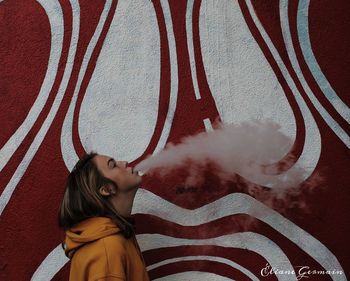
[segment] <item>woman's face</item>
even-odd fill
[[[128,166],[128,161],[117,161],[113,159],[114,158],[109,156],[103,155],[96,155],[92,160],[95,164],[100,172],[101,172],[103,176],[115,182],[118,187],[120,191],[128,191],[137,187],[141,184],[142,178],[136,171],[134,172],[132,167]]]

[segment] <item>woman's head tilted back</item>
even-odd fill
[[[65,230],[69,229],[76,224],[88,218],[92,217],[101,216],[110,217],[118,226],[122,230],[125,237],[129,237],[132,235],[133,227],[131,223],[129,222],[118,213],[109,199],[109,197],[100,192],[107,187],[109,191],[113,190],[118,192],[118,187],[116,182],[104,176],[99,169],[95,158],[100,156],[95,152],[91,152],[84,155],[76,164],[68,176],[62,202],[59,211],[58,218],[59,226]]]

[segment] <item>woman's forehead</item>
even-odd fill
[[[105,155],[96,155],[93,159],[93,160],[97,166],[102,167],[107,165],[107,161],[112,157]]]

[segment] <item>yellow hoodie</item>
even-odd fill
[[[71,260],[69,281],[150,281],[146,268],[146,265],[134,233],[131,238],[127,239],[123,236],[120,229],[113,222],[109,217],[91,217],[79,223],[66,232],[65,243],[65,253]]]

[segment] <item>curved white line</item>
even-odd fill
[[[77,98],[85,72],[93,50],[99,37],[110,7],[111,0],[107,0],[105,6],[105,7],[94,35],[89,45],[88,50],[84,58],[83,64],[79,73],[78,81],[74,92],[73,97],[64,121],[61,134],[61,141],[62,155],[65,163],[69,171],[71,171],[75,164],[79,159],[79,158],[74,148],[72,137],[73,115]],[[170,62],[171,70],[171,88],[168,113],[165,122],[159,141],[153,153],[154,154],[161,150],[165,145],[170,132],[170,130],[176,107],[178,86],[177,60],[175,40],[172,23],[169,5],[166,1],[160,1],[163,9],[169,45]]]
[[[95,49],[97,43],[108,15],[110,8],[111,8],[112,0],[106,0],[104,8],[101,14],[100,19],[93,35],[90,41],[85,54],[83,60],[78,76],[78,78],[70,105],[65,117],[62,128],[61,135],[61,145],[62,157],[67,168],[70,172],[76,163],[79,159],[74,147],[73,142],[72,132],[73,128],[73,116],[79,91],[86,71],[94,49]]]
[[[57,273],[69,260],[64,254],[60,243],[45,259],[40,265],[34,273],[30,281],[42,281],[51,280]],[[228,265],[240,271],[254,281],[259,281],[259,279],[250,271],[237,263],[225,258],[209,256],[184,256],[184,257],[168,259],[162,261],[151,265],[147,266],[147,271],[149,271],[163,265],[186,260],[206,260],[220,262]]]
[[[350,110],[348,106],[341,100],[334,90],[326,77],[322,71],[317,61],[313,52],[310,39],[308,17],[310,0],[300,0],[297,11],[297,22],[298,36],[303,56],[312,74],[320,88],[323,92],[325,96],[328,100],[342,117],[350,124]]]
[[[160,3],[161,4],[164,16],[168,41],[170,60],[171,84],[170,95],[169,106],[164,126],[162,131],[161,136],[155,149],[153,153],[154,155],[162,149],[163,149],[169,136],[170,131],[172,124],[176,108],[177,99],[178,91],[178,75],[177,54],[173,27],[170,9],[168,1],[164,0],[161,0]]]
[[[63,17],[62,10],[58,2],[59,1],[54,1],[36,0],[44,9],[48,17],[50,26],[51,36],[51,46],[48,64],[46,74],[39,93],[34,103],[28,113],[25,119],[15,132],[0,150],[0,172],[8,162],[30,130],[32,128],[40,113],[44,107],[56,78],[58,66],[60,60],[62,49],[64,30]]]
[[[268,46],[286,81],[293,94],[300,109],[305,122],[305,141],[302,153],[295,164],[289,169],[283,173],[278,175],[267,175],[260,173],[255,173],[253,174],[248,171],[240,171],[240,175],[241,175],[250,181],[256,184],[266,186],[272,188],[278,188],[280,184],[284,182],[286,178],[293,178],[293,175],[298,174],[298,182],[295,182],[295,186],[306,180],[314,171],[320,158],[321,150],[321,138],[319,130],[313,117],[305,102],[299,92],[284,63],[258,18],[250,0],[246,0],[247,6],[253,20],[264,40]],[[299,172],[301,167],[305,172],[301,176]],[[229,3],[239,5],[234,1],[230,1]],[[246,31],[249,32],[248,26]],[[242,22],[244,20],[242,14]],[[250,40],[254,40],[253,36]]]
[[[327,111],[321,104],[315,96],[307,83],[304,77],[297,59],[293,45],[290,30],[289,20],[288,13],[288,0],[280,0],[280,18],[283,38],[289,58],[293,67],[295,72],[305,91],[312,103],[328,125],[333,131],[342,141],[350,149],[350,137],[342,128],[331,116]]]
[[[244,267],[237,263],[225,258],[213,256],[209,256],[200,255],[196,256],[186,256],[168,259],[163,260],[160,262],[147,266],[147,270],[149,271],[164,265],[178,262],[183,261],[196,261],[200,260],[211,261],[219,262],[230,266],[240,271],[254,281],[259,281],[259,279],[250,271]]]
[[[260,202],[249,196],[241,193],[230,194],[213,202],[199,208],[193,210],[189,210],[178,206],[162,198],[147,190],[140,188],[136,194],[132,211],[132,214],[147,214],[185,226],[196,226],[210,222],[223,217],[238,214],[247,214],[257,218],[266,223],[291,241],[308,254],[327,270],[336,270],[344,272],[336,257],[319,241],[302,229],[275,211],[269,208]],[[52,278],[69,259],[65,257],[63,250],[59,245],[49,256],[48,260],[45,259],[45,266],[49,272],[53,272]],[[156,247],[151,243],[157,243],[156,239],[137,235],[138,239],[143,239],[142,246],[143,251]],[[338,275],[335,280],[347,280],[345,276]],[[45,272],[41,271],[43,275],[42,278],[48,278]],[[191,241],[190,245],[194,245],[192,240],[187,241]]]
[[[201,99],[200,91],[199,90],[197,76],[195,58],[194,51],[193,32],[192,27],[193,19],[192,21],[193,13],[194,0],[188,0],[186,10],[186,30],[187,42],[189,54],[190,63],[192,80],[195,92],[195,97],[196,95],[197,100]]]
[[[50,252],[48,256],[43,260],[32,276],[30,280],[33,281],[44,281],[51,280],[57,273],[69,260],[65,255],[61,245],[60,243],[54,250]]]
[[[205,128],[207,132],[212,131],[213,131],[213,128],[211,122],[209,118],[205,118],[203,121]]]
[[[208,245],[212,246],[212,245],[231,248],[245,249],[256,253],[265,258],[272,268],[293,272],[293,267],[288,258],[280,248],[271,240],[260,234],[249,232],[243,233],[236,233],[208,239],[189,239],[179,238],[158,234],[140,234],[136,236],[141,249],[144,251],[169,247],[185,246],[202,245],[200,246]],[[289,275],[280,275],[278,280],[297,280],[295,274],[291,274]]]
[[[293,268],[288,258],[278,246],[272,241],[264,236],[256,233],[247,232],[245,233],[239,233],[231,234],[209,239],[190,239],[176,238],[169,236],[158,234],[140,234],[136,236],[141,249],[144,251],[161,248],[188,245],[214,245],[223,247],[245,249],[255,252],[265,258],[273,268],[275,268],[292,271]],[[60,244],[59,244],[44,260],[34,274],[31,280],[35,281],[44,280],[51,280],[55,275],[69,260],[64,254],[64,252]],[[254,280],[258,280],[251,272],[238,264],[219,257],[204,257],[203,259],[222,262],[238,269]],[[295,275],[281,275],[277,280],[296,280]],[[159,263],[147,267],[148,270],[155,268],[163,264],[169,263],[168,259]],[[177,260],[186,260],[186,257],[182,257]],[[169,261],[173,261],[176,259],[173,259]]]
[[[176,273],[155,279],[152,280],[155,281],[180,281],[178,280],[185,281],[214,281],[212,280],[219,281],[236,281],[225,277],[221,276],[217,274],[198,271],[186,271],[184,272]]]
[[[302,153],[294,165],[283,173],[276,175],[268,175],[261,173],[252,173],[248,170],[239,171],[239,174],[253,183],[271,188],[281,188],[281,184],[285,186],[286,179],[290,179],[295,178],[294,186],[297,186],[308,178],[314,171],[320,158],[321,150],[321,137],[316,123],[312,115],[296,86],[287,69],[265,30],[262,26],[258,18],[250,1],[246,1],[250,13],[254,22],[268,46],[286,81],[289,87],[293,93],[300,109],[305,122],[305,141]],[[251,35],[237,1],[227,1],[220,3],[223,6],[219,6],[211,1],[208,8],[204,5],[207,2],[203,1],[201,8],[205,10],[201,13],[201,20],[207,8],[209,10],[215,8],[218,10],[211,12],[214,18],[206,20],[210,24],[207,28],[204,23],[200,23],[202,33],[212,29],[215,31],[220,30],[218,25],[215,21],[225,9],[234,9],[234,14],[229,16],[236,16],[235,20],[239,21],[239,29],[237,26],[236,34],[243,34],[248,33],[248,35],[244,35],[244,40],[252,46],[249,50],[249,54],[253,52],[256,56],[260,48]],[[204,41],[207,35],[201,36],[201,47],[206,50],[208,62],[210,62],[211,47]],[[219,85],[213,80],[211,86],[212,94],[217,93],[221,90]],[[214,41],[214,46],[218,45],[221,43]],[[261,59],[266,59],[261,51]],[[214,33],[213,41],[217,37]],[[211,72],[215,76],[215,69]],[[242,53],[245,49],[239,49]],[[229,95],[229,89],[226,94]],[[237,40],[242,37],[238,36]],[[219,71],[220,66],[217,66]]]
[[[67,61],[62,80],[56,96],[51,108],[44,122],[29,148],[24,157],[11,178],[0,197],[0,216],[10,200],[13,193],[17,185],[21,179],[44,139],[56,115],[66,90],[71,74],[76,51],[79,34],[80,12],[80,7],[76,0],[70,0],[73,14],[73,21],[71,42],[70,43]],[[55,0],[56,5],[50,6],[50,10],[47,10],[49,17],[55,21],[57,16],[62,16],[62,12],[61,8]],[[52,3],[54,2],[43,1],[43,6],[47,8],[47,3]]]
[[[79,124],[78,131],[84,151],[94,151],[131,162],[143,155],[154,134],[157,123],[158,115],[163,114],[165,118],[167,114],[159,110],[161,81],[160,77],[161,63],[160,35],[156,12],[152,1],[136,0],[132,1],[124,0],[119,0],[118,5],[110,24],[94,67],[93,73],[88,83],[79,111]]]
[[[229,194],[213,202],[193,210],[189,210],[178,206],[162,198],[147,190],[142,188],[136,194],[132,212],[134,214],[139,213],[152,215],[185,226],[197,226],[224,217],[237,214],[247,214],[264,222],[283,235],[295,244],[314,259],[327,270],[338,270],[344,272],[338,260],[328,248],[304,230],[275,211],[253,198],[243,193],[239,193]],[[342,275],[336,275],[334,280],[347,280]]]

